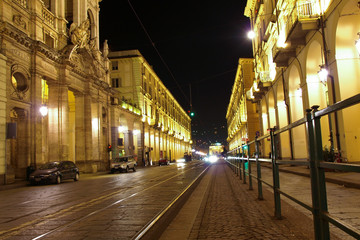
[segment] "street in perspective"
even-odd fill
[[[360,18],[360,0],[236,0],[214,1],[54,0],[0,0],[0,240],[54,239],[132,239],[136,240],[229,239],[339,239],[344,240],[360,239]]]

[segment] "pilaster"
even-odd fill
[[[49,83],[49,100],[48,104],[49,112],[48,114],[49,118],[49,155],[55,160],[68,160],[68,153],[69,148],[68,143],[68,121],[69,123],[68,114],[68,86],[63,84]]]

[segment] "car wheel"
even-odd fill
[[[134,164],[133,171],[136,172],[136,168]]]
[[[74,179],[74,181],[78,181],[79,179],[79,173],[76,173]]]
[[[61,182],[61,177],[59,174],[56,178],[56,184],[60,184]]]
[[[125,171],[126,171],[127,174],[129,171],[129,167],[127,166]]]
[[[30,185],[34,186],[35,184],[36,186],[36,182],[34,181],[30,181]]]

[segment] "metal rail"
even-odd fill
[[[175,207],[175,206],[179,201],[179,200],[185,196],[185,194],[188,194],[190,190],[194,190],[193,189],[198,182],[199,184],[199,182],[204,175],[204,173],[208,170],[211,165],[209,165],[184,189],[181,193],[177,196],[163,209],[151,220],[131,239],[136,240],[143,239],[145,235],[148,234],[152,227],[154,227],[165,215],[170,209]],[[153,237],[148,235],[147,239],[152,239]],[[162,226],[162,227],[164,231],[164,226]]]
[[[252,189],[252,178],[256,179],[258,183],[258,199],[262,199],[262,184],[266,184],[273,189],[275,209],[275,217],[281,219],[281,209],[280,194],[308,210],[312,212],[313,216],[315,239],[330,239],[329,222],[353,237],[360,239],[360,231],[330,214],[327,208],[327,197],[324,168],[343,171],[360,173],[360,166],[352,164],[326,162],[323,160],[320,118],[360,103],[360,94],[336,103],[324,109],[317,111],[318,106],[313,106],[312,109],[308,109],[304,117],[280,129],[270,129],[270,133],[258,137],[254,140],[247,143],[228,152],[230,155],[226,160],[231,169],[246,183],[246,179],[248,176],[249,185],[249,189]],[[279,165],[286,165],[307,166],[310,170],[310,174],[312,194],[312,207],[305,203],[282,191],[281,192],[279,181]],[[281,133],[288,131],[305,123],[307,134],[308,160],[303,161],[295,160],[279,160],[277,154],[277,146],[275,142],[275,137]],[[271,144],[271,158],[259,158],[260,153],[259,148],[259,142],[270,137]],[[271,184],[264,181],[261,177],[261,163],[272,163],[272,173],[273,181]],[[257,169],[257,176],[253,175],[251,171],[251,162],[255,162]],[[250,145],[255,144],[255,158],[250,158]]]

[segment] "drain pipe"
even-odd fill
[[[285,88],[286,87],[285,82],[284,74],[284,70],[282,67],[282,78],[283,88],[284,100],[286,107],[287,116],[288,124],[292,123],[291,122],[290,111],[288,101],[286,101],[288,94],[287,96],[287,92]],[[293,148],[292,134],[291,129],[288,130],[289,134],[290,148],[291,159],[294,159]]]
[[[328,52],[326,43],[325,34],[325,24],[323,19],[323,15],[321,15],[320,18],[320,22],[322,33],[322,37],[323,45],[324,57],[325,67],[328,71],[328,60],[327,56]],[[334,112],[335,131],[335,135],[336,139],[337,149],[340,154],[341,147],[340,143],[339,132],[338,121],[337,112]],[[333,104],[337,102],[336,98],[335,85],[334,77],[333,76],[329,74],[328,77],[330,78],[331,86],[331,91],[333,102],[332,101]],[[329,122],[331,145],[331,149],[335,148],[334,147],[333,140],[333,134],[331,120],[331,116],[329,113]]]

